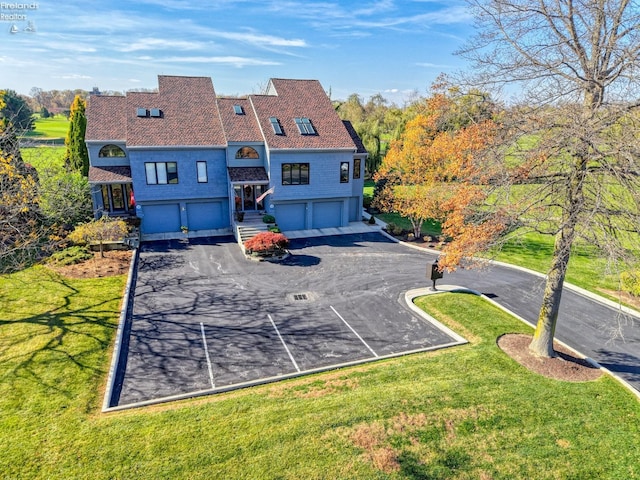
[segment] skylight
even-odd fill
[[[244,111],[242,106],[240,105],[233,105],[233,108],[236,115],[244,115]]]
[[[147,117],[148,113],[147,109],[145,108],[137,108],[136,111],[137,116],[140,117]]]
[[[162,113],[160,109],[156,108],[152,108],[150,111],[150,116],[156,118],[158,118],[162,116]]]
[[[309,118],[305,117],[301,117],[297,118],[294,118],[296,124],[299,130],[300,134],[305,135],[315,135],[316,132]]]
[[[271,124],[275,134],[279,135],[283,135],[283,131],[280,124],[278,119],[275,117],[270,117],[269,120]]]

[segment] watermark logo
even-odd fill
[[[37,31],[34,21],[29,18],[30,14],[39,9],[39,3],[20,3],[0,2],[0,22],[10,22],[9,33],[13,35],[21,33],[34,33]]]

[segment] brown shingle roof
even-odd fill
[[[105,184],[114,183],[131,183],[131,170],[129,166],[104,166],[100,167],[90,166],[88,174],[88,179],[89,183]]]
[[[229,175],[231,182],[268,182],[269,180],[268,176],[264,167],[228,167]]]
[[[244,98],[218,98],[218,107],[227,142],[258,142],[262,141],[262,136],[252,107],[248,99]],[[239,115],[234,112],[234,105],[238,105],[243,108],[244,114]]]
[[[89,97],[86,115],[87,117],[87,128],[85,136],[87,141],[103,141],[126,140],[127,136],[126,131],[126,97],[122,96],[95,96],[93,95]]]
[[[249,97],[251,103],[255,109],[259,124],[264,136],[265,141],[271,149],[355,149],[352,139],[334,109],[329,98],[317,80],[296,80],[272,79],[270,89],[275,91],[278,95],[262,95]],[[305,117],[309,118],[317,133],[316,135],[301,135],[295,123],[294,118]],[[284,135],[275,135],[268,117],[275,117],[279,119]]]
[[[211,79],[207,77],[187,77],[159,76],[159,93],[131,92],[127,94],[126,116],[127,122],[127,146],[201,146],[224,145],[225,139],[216,101],[215,93]],[[136,108],[159,109],[163,115],[159,118],[148,117],[140,118],[136,112]]]
[[[360,154],[364,154],[368,153],[361,139],[358,135],[356,131],[351,122],[347,120],[343,120],[343,123],[347,131],[351,137],[354,144],[356,148],[356,153]]]

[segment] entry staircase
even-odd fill
[[[242,222],[240,222],[236,219],[234,219],[234,231],[236,239],[244,252],[244,242],[262,232],[268,231],[268,225],[263,222],[262,218],[264,214],[251,212],[245,212],[244,218]]]

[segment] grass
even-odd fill
[[[4,478],[89,478],[96,479],[119,478],[317,479],[334,478],[371,479],[430,478],[489,479],[640,478],[636,447],[640,442],[640,403],[608,376],[594,382],[571,384],[545,379],[522,368],[497,348],[495,338],[505,332],[527,332],[529,328],[474,296],[446,294],[421,299],[418,304],[471,340],[470,345],[405,357],[201,399],[107,415],[99,413],[124,277],[89,280],[67,280],[39,266],[0,278],[0,442],[3,446],[0,467]]]
[[[594,292],[601,293],[601,289],[615,291],[619,290],[619,274],[608,273],[607,263],[598,250],[591,246],[582,244],[576,244],[573,249],[568,268],[566,280],[571,283]],[[550,266],[553,252],[554,240],[552,236],[535,233],[528,233],[520,236],[502,246],[499,252],[495,252],[495,259],[528,268],[535,271],[546,274]]]
[[[21,148],[21,154],[24,162],[35,167],[39,174],[42,174],[48,168],[58,169],[63,167],[64,161],[65,147],[58,147],[47,146],[41,147]]]
[[[34,124],[35,126],[34,130],[25,133],[25,136],[31,138],[46,139],[65,138],[67,134],[70,123],[66,116],[61,115],[57,115],[52,117],[46,118],[36,117]]]

